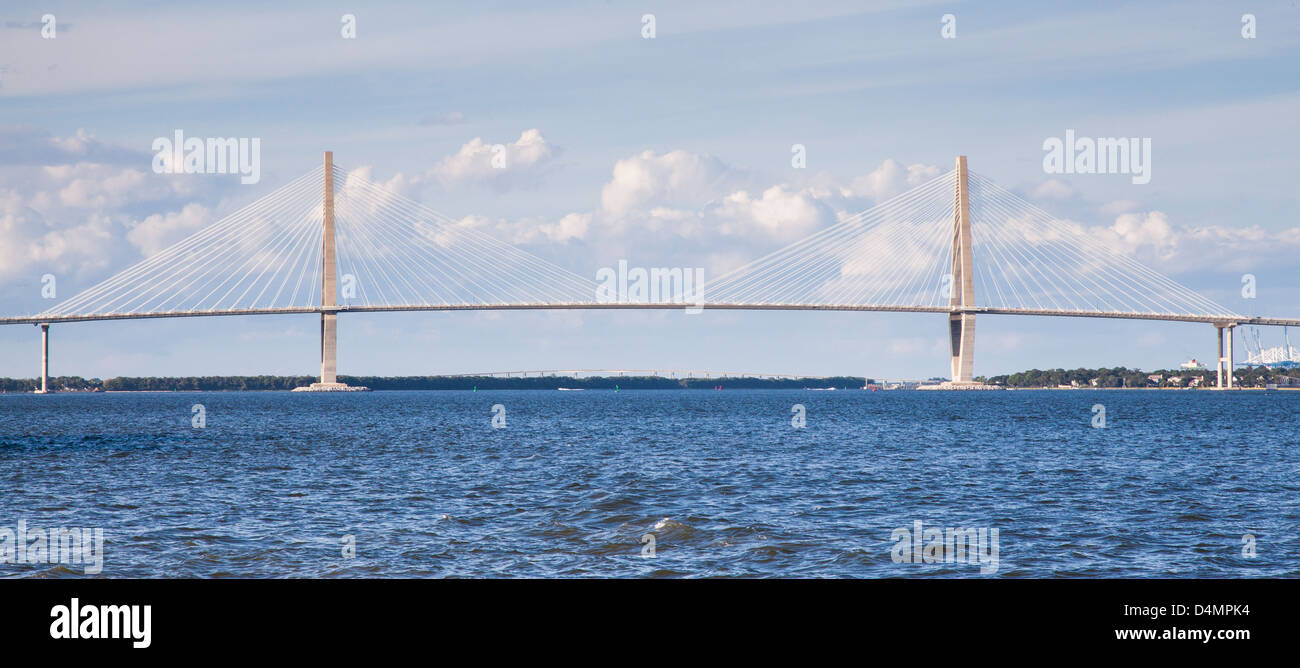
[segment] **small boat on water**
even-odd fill
[[[583,391],[586,389],[584,388],[572,388],[558,387],[560,388],[556,388],[560,391]]]

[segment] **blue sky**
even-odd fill
[[[1220,303],[1244,312],[1300,318],[1298,191],[1292,174],[1300,144],[1300,10],[1291,2],[1140,4],[773,2],[332,3],[132,3],[10,2],[0,14],[0,314],[28,314],[50,306],[39,294],[42,274],[57,275],[60,297],[69,297],[306,172],[330,149],[339,164],[587,277],[621,259],[640,266],[704,266],[713,276],[908,188],[916,175],[948,170],[957,154],[969,155],[971,168]],[[340,318],[340,373],[389,375],[550,368],[677,368],[922,378],[947,374],[945,318],[934,315],[838,313],[706,312],[694,317],[676,311],[351,314]],[[85,376],[316,373],[318,322],[308,315],[67,324],[54,327],[52,373]],[[1212,358],[1213,328],[1207,325],[991,316],[979,318],[975,373],[989,375],[1032,367],[1173,366],[1189,357]],[[151,142],[179,128],[188,136],[261,137],[262,181],[242,186],[235,175],[154,175]],[[1152,181],[1138,186],[1121,174],[1045,175],[1042,143],[1068,129],[1085,136],[1152,138]],[[0,327],[0,375],[30,377],[39,371],[39,335],[33,326]],[[511,168],[500,173],[478,169],[475,140],[517,150]],[[1239,293],[1242,273],[1257,275],[1258,299],[1244,302]],[[795,143],[807,146],[807,169],[792,169],[789,152]],[[356,15],[357,39],[339,35],[343,14]],[[957,38],[940,37],[942,15],[956,16]],[[40,37],[44,14],[56,17],[56,39]],[[641,16],[655,15],[656,37],[643,40]],[[1256,16],[1257,38],[1241,37],[1245,13]],[[1280,330],[1265,329],[1265,345],[1280,343]]]

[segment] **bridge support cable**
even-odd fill
[[[980,306],[1003,309],[1051,310],[1081,312],[1240,317],[1227,308],[1204,297],[1117,250],[1117,240],[1107,239],[1109,231],[1103,228],[1088,228],[1056,217],[975,172],[970,173],[975,258]]]
[[[475,229],[479,221],[472,218],[456,220],[336,167],[339,259],[339,272],[350,277],[356,292],[343,296],[341,306],[398,306],[596,303],[596,283]]]
[[[848,217],[818,233],[707,282],[704,292],[708,302],[736,304],[815,304],[925,306],[939,307],[947,305],[947,292],[943,290],[944,276],[948,271],[954,175],[950,172],[864,212]]]
[[[478,217],[452,218],[335,165],[327,152],[325,164],[40,314],[0,318],[0,324],[31,323],[42,327],[42,387],[48,389],[48,327],[52,322],[133,318],[317,312],[321,317],[321,385],[337,385],[337,312],[362,311],[611,308],[659,308],[653,304],[599,304],[596,283],[482,231],[494,225]],[[1219,331],[1218,384],[1232,388],[1232,332],[1236,324],[1297,325],[1299,320],[1243,317],[1135,260],[1109,228],[1087,226],[1058,218],[968,168],[963,155],[955,169],[857,214],[841,216],[834,225],[711,280],[702,287],[705,308],[931,312],[948,316],[952,378],[957,384],[973,382],[974,324],[976,313],[1146,319],[1213,323]],[[496,225],[526,243],[537,231]]]
[[[319,303],[318,287],[301,279],[320,268],[320,212],[319,186],[322,170],[316,169],[211,225],[40,314],[44,316],[179,313],[282,307],[310,307]]]

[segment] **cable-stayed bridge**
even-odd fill
[[[0,318],[0,324],[37,324],[43,333],[42,392],[48,372],[48,331],[54,323],[148,318],[309,313],[321,314],[321,380],[316,389],[346,389],[336,379],[336,329],[339,312],[564,309],[681,309],[684,305],[710,309],[923,312],[946,315],[950,334],[952,387],[977,386],[973,381],[975,319],[978,314],[1093,317],[1210,323],[1217,329],[1219,386],[1232,384],[1232,330],[1239,324],[1300,326],[1300,319],[1247,317],[1225,308],[1105,245],[1077,225],[1061,220],[967,168],[965,156],[957,158],[955,170],[699,286],[692,294],[665,285],[668,298],[604,297],[596,283],[340,169],[327,151],[322,165],[197,233],[39,314]]]

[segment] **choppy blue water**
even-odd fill
[[[1138,391],[896,392],[837,391],[593,391],[379,392],[360,394],[211,393],[0,395],[0,527],[104,527],[104,575],[119,577],[729,576],[974,577],[1243,577],[1300,575],[1300,393]],[[894,529],[913,529],[918,519],[924,526],[998,529],[998,567],[991,576],[970,563],[894,563]],[[82,576],[77,565],[0,564],[2,576]],[[791,427],[793,404],[806,406],[806,429]],[[1106,406],[1106,429],[1092,428],[1094,403]],[[206,428],[192,428],[192,405],[204,405]],[[505,429],[492,428],[493,404],[505,406]],[[1243,556],[1244,534],[1254,535],[1255,558]],[[346,535],[355,537],[355,558],[342,555]],[[643,556],[645,534],[654,534],[654,557]]]

